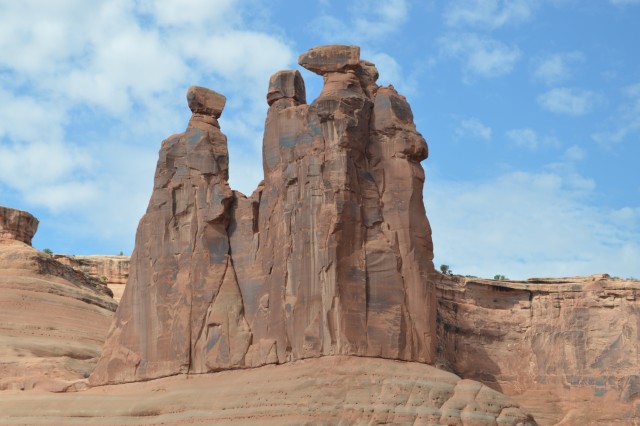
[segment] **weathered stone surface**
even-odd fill
[[[299,56],[298,63],[305,68],[317,74],[324,75],[330,73],[347,71],[356,69],[360,64],[360,47],[351,45],[327,45],[316,47]]]
[[[207,88],[196,86],[191,86],[187,92],[187,97],[188,105],[192,113],[219,118],[224,108],[226,101],[226,97],[214,91]]]
[[[55,254],[52,256],[60,262],[69,266],[105,283],[113,291],[113,297],[116,302],[120,301],[129,275],[130,257],[126,256],[92,255],[84,256]]]
[[[243,307],[231,257],[226,229],[229,221],[229,207],[233,199],[228,183],[228,158],[226,138],[215,125],[199,119],[195,112],[185,133],[173,136],[163,142],[156,172],[153,193],[146,213],[138,227],[135,250],[132,256],[129,283],[126,287],[113,330],[106,342],[102,359],[90,379],[95,383],[141,380],[186,372],[199,373],[241,366],[251,335],[243,316]]]
[[[278,72],[271,77],[269,83],[269,87],[267,95],[267,101],[270,106],[276,101],[283,98],[288,98],[292,99],[299,104],[306,104],[306,92],[304,82],[300,73],[296,70],[285,70]]]
[[[79,272],[28,245],[24,240],[31,240],[38,222],[31,214],[13,210],[13,223],[21,226],[13,226],[13,237],[21,240],[0,238],[0,390],[12,389],[25,390],[34,388],[61,392],[77,381],[86,378],[95,366],[112,319],[116,306],[106,285]]]
[[[73,394],[35,394],[27,392],[3,393],[0,399],[0,414],[12,424],[151,424],[155,425],[220,424],[298,425],[302,424],[335,425],[391,424],[396,425],[439,425],[520,426],[535,425],[534,421],[521,410],[515,401],[477,382],[466,380],[424,364],[369,358],[335,356],[304,360],[290,364],[203,375],[178,376],[132,384],[98,387]]]
[[[33,237],[36,233],[39,222],[34,216],[27,212],[6,207],[0,206],[0,239],[13,240],[20,241],[30,245]]]
[[[270,81],[269,108],[265,125],[263,157],[265,179],[250,198],[229,189],[226,139],[215,123],[195,111],[186,132],[163,141],[151,201],[138,229],[129,282],[101,360],[90,381],[99,384],[141,380],[181,373],[196,373],[257,366],[326,355],[360,355],[431,363],[435,361],[436,315],[435,289],[430,278],[433,273],[431,233],[422,202],[424,175],[420,162],[427,156],[427,144],[416,130],[409,105],[393,88],[378,88],[375,65],[361,60],[356,46],[327,46],[313,49],[300,57],[301,64],[324,75],[324,86],[318,98],[310,105],[304,104],[304,85],[297,71],[278,72]]]
[[[443,276],[437,281],[439,357],[441,363],[463,377],[477,380],[516,399],[541,425],[564,424],[634,424],[640,417],[640,282],[610,279],[607,275],[558,279],[531,279],[525,282],[514,282]]]

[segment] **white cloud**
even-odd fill
[[[626,99],[617,109],[616,114],[611,120],[617,125],[614,130],[594,133],[592,137],[595,141],[604,146],[610,147],[621,142],[631,135],[640,133],[640,83],[638,83],[627,87],[623,90],[623,94]]]
[[[84,150],[78,147],[58,142],[46,141],[44,142],[22,143],[9,144],[4,142],[0,147],[0,182],[18,190],[28,193],[34,188],[54,184],[69,178],[75,173],[86,172],[90,170],[93,163],[91,156]]]
[[[536,66],[533,74],[534,78],[547,84],[556,84],[567,79],[571,76],[571,66],[576,63],[584,60],[584,55],[580,52],[574,52],[553,54],[536,60]]]
[[[578,146],[577,145],[573,145],[566,150],[564,154],[565,159],[569,161],[575,162],[580,161],[586,158],[586,151]]]
[[[445,23],[450,26],[458,27],[467,26],[491,29],[496,29],[508,25],[517,25],[530,20],[536,7],[538,2],[534,0],[461,0],[463,1],[450,2],[444,13]]]
[[[484,182],[452,182],[432,178],[424,191],[427,211],[433,230],[436,266],[442,263],[449,264],[455,273],[492,277],[497,273],[516,279],[538,276],[568,276],[604,273],[621,276],[640,275],[640,266],[637,261],[640,255],[640,225],[637,219],[638,207],[617,211],[591,205],[589,201],[594,194],[595,183],[574,173],[560,170],[549,170],[536,173],[518,171],[503,174]]]
[[[318,17],[311,22],[310,27],[319,36],[332,43],[344,43],[351,44],[355,43],[364,44],[381,39],[399,30],[408,17],[409,11],[409,3],[405,0],[355,0],[349,8],[349,15],[346,19],[329,14],[325,14]]]
[[[515,46],[510,46],[491,38],[479,36],[475,34],[451,34],[438,39],[438,44],[442,55],[455,57],[462,60],[465,73],[487,78],[499,77],[510,73],[521,56],[520,50]]]
[[[596,103],[598,98],[595,93],[584,89],[564,88],[555,88],[537,97],[538,104],[543,108],[554,113],[578,116],[586,114],[592,110]]]
[[[506,132],[506,136],[514,142],[519,146],[532,150],[532,151],[537,149],[539,144],[538,137],[537,133],[533,129],[527,128],[521,129],[513,129]]]
[[[475,118],[470,118],[461,120],[458,126],[455,131],[456,135],[461,138],[470,138],[475,139],[490,140],[492,135],[492,129],[484,124],[479,120]]]
[[[547,135],[541,136],[534,130],[530,128],[523,128],[519,129],[513,129],[509,130],[505,133],[506,137],[516,144],[517,146],[534,151],[541,147],[556,147],[560,146],[560,143],[556,137],[552,135]]]
[[[63,0],[55,2],[26,0],[19,2],[0,2],[0,67],[4,76],[0,82],[0,192],[8,190],[22,201],[24,208],[44,208],[58,217],[60,229],[73,228],[77,235],[97,233],[126,245],[132,242],[136,225],[148,201],[158,148],[164,137],[184,130],[189,114],[184,95],[188,85],[197,84],[224,92],[228,100],[221,122],[223,131],[228,135],[231,154],[242,153],[231,158],[232,178],[243,192],[252,192],[261,177],[260,147],[266,107],[265,98],[269,76],[275,71],[291,67],[296,61],[291,47],[278,36],[260,31],[251,19],[263,20],[249,2],[222,0],[213,7],[209,1],[144,0],[136,2],[121,0],[87,2],[83,0]]]

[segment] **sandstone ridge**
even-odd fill
[[[263,144],[264,180],[249,198],[229,188],[228,153],[226,139],[217,121],[226,101],[223,95],[202,87],[191,87],[186,96],[193,114],[185,132],[169,138],[162,143],[149,206],[138,227],[129,280],[100,361],[90,380],[93,385],[137,381],[183,373],[198,373],[252,367],[326,355],[355,355],[434,363],[436,345],[436,309],[431,232],[421,197],[425,174],[419,162],[428,156],[427,143],[416,130],[408,102],[391,87],[378,87],[376,66],[360,59],[358,46],[319,46],[300,56],[299,64],[324,77],[324,86],[317,100],[307,105],[304,83],[298,71],[280,71],[271,78],[267,95],[268,109]]]
[[[38,225],[37,219],[28,213],[0,206],[3,232],[0,236],[0,390],[13,389],[25,390],[34,388],[55,391],[61,391],[74,386],[89,375],[96,363],[116,308],[109,289],[101,282],[57,261],[51,256],[35,249],[29,245]]]

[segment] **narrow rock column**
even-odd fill
[[[139,224],[128,283],[116,316],[115,324],[105,344],[101,359],[90,379],[91,383],[99,384],[143,380],[180,373],[213,371],[241,365],[251,338],[250,330],[244,319],[242,301],[229,251],[229,242],[226,230],[233,196],[228,184],[228,154],[225,136],[221,132],[217,121],[225,104],[225,97],[206,88],[192,87],[187,92],[188,103],[193,114],[185,132],[171,137],[163,142],[156,171],[153,193],[146,213]]]

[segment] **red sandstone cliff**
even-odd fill
[[[471,278],[441,276],[437,281],[438,311],[439,360],[462,377],[478,380],[514,398],[543,425],[555,424],[564,419],[566,424],[637,424],[640,418],[640,282],[612,279],[605,274],[587,277],[531,279],[525,282],[488,280]]]
[[[34,388],[57,391],[63,390],[89,375],[96,363],[113,316],[116,306],[107,287],[97,280],[87,278],[84,274],[31,247],[30,242],[37,229],[38,220],[29,213],[0,206],[0,390],[13,389],[25,390]]]

